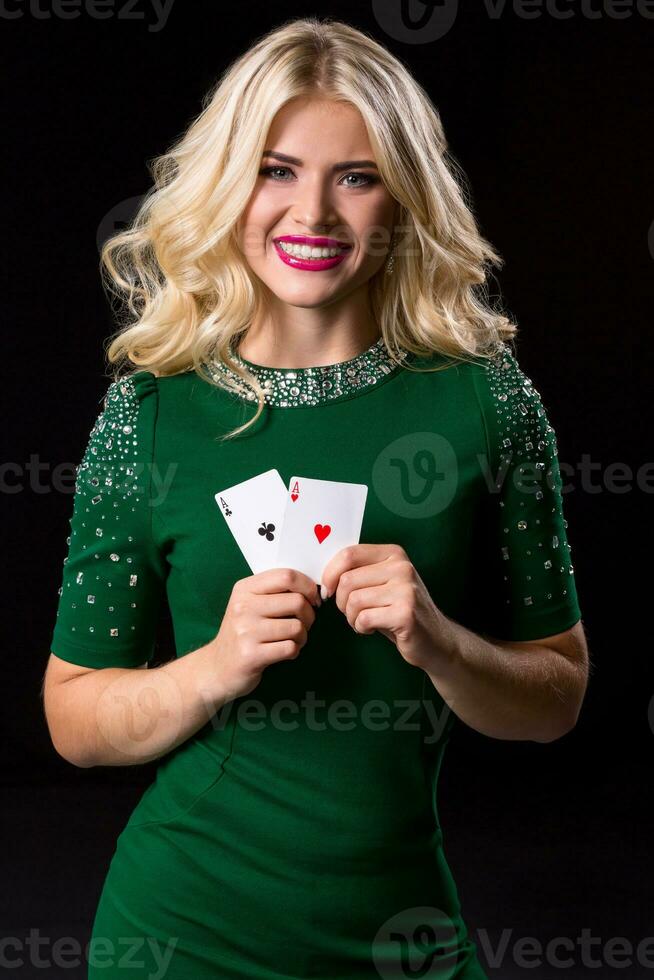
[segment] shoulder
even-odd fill
[[[543,407],[540,393],[529,376],[521,368],[516,354],[509,344],[503,342],[495,353],[487,358],[477,358],[471,366],[473,376],[482,381],[480,388],[486,392],[497,411],[518,412],[524,416],[532,413],[538,415],[538,410]]]
[[[117,453],[121,447],[124,452],[129,442],[135,450],[137,442],[137,426],[149,424],[147,420],[156,418],[156,403],[158,392],[158,380],[152,372],[141,370],[115,379],[110,382],[103,399],[102,409],[97,417],[91,433],[92,451],[98,453],[100,436],[105,450],[112,449]],[[111,437],[111,442],[107,445],[107,439]]]
[[[105,494],[118,483],[118,476],[132,478],[135,474],[135,465],[142,455],[149,459],[152,449],[157,408],[158,380],[152,372],[141,370],[110,380],[102,401],[102,406],[92,426],[82,460],[78,468],[77,487],[78,491],[86,483],[95,489],[103,485]]]
[[[540,394],[534,385],[532,380],[522,369],[513,348],[506,342],[500,341],[494,351],[485,356],[480,354],[460,356],[437,354],[411,358],[411,363],[419,367],[434,367],[446,369],[448,374],[461,380],[465,379],[472,380],[485,410],[503,411],[503,407],[514,407],[524,403],[526,399],[533,404],[540,400]],[[431,373],[435,375],[440,374],[440,370]]]
[[[200,380],[194,370],[160,376],[149,370],[142,369],[116,378],[109,383],[104,397],[102,410],[95,425],[113,430],[119,439],[138,431],[138,437],[142,449],[150,449],[154,440],[154,430],[161,428],[162,415],[166,420],[176,415],[191,397],[196,383]]]
[[[484,360],[472,371],[491,440],[503,454],[523,456],[528,459],[541,457],[544,450],[556,452],[556,434],[549,420],[542,395],[520,365],[516,353],[509,344],[503,342],[494,356]]]
[[[158,379],[151,371],[140,370],[112,380],[109,384],[104,398],[103,407],[105,411],[115,411],[137,405],[141,401],[149,396],[156,395],[158,388]]]

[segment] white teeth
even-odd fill
[[[276,243],[287,253],[295,257],[302,258],[320,259],[324,258],[333,257],[347,250],[336,247],[314,247],[307,245],[300,245],[281,241]]]

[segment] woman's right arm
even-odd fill
[[[274,661],[297,656],[314,616],[311,606],[320,604],[315,581],[293,569],[273,569],[236,581],[216,637],[209,643],[159,667],[143,671],[154,650],[159,612],[165,600],[168,569],[165,553],[153,530],[152,477],[159,383],[151,372],[142,371],[111,384],[93,427],[77,474],[68,554],[64,561],[56,620],[42,693],[48,727],[57,752],[77,766],[140,764],[167,753],[206,724],[224,703],[250,691],[258,684],[263,669]]]
[[[52,742],[58,754],[74,765],[81,767],[142,764],[160,757],[197,732],[225,702],[215,670],[213,642],[159,667],[150,669],[118,668],[111,667],[96,669],[72,665],[51,653],[44,679],[42,693],[46,720]]]
[[[308,632],[315,619],[314,607],[321,605],[316,583],[305,574],[290,568],[274,568],[236,581],[216,637],[208,644],[154,669],[108,667],[91,669],[66,662],[51,653],[43,684],[44,711],[53,744],[59,754],[75,765],[86,768],[97,765],[135,765],[161,757],[194,734],[227,702],[251,692],[258,684],[265,668],[278,661],[295,659],[308,639]]]

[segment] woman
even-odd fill
[[[445,857],[435,795],[438,770],[456,717],[492,738],[552,740],[574,726],[586,684],[585,645],[562,508],[556,440],[539,396],[508,345],[517,328],[483,301],[486,266],[501,261],[477,229],[450,158],[437,112],[404,67],[379,44],[343,23],[309,18],[285,24],[262,39],[230,68],[184,137],[154,164],[155,185],[130,228],[107,243],[102,257],[112,285],[126,297],[130,317],[107,349],[110,362],[128,369],[112,381],[79,470],[46,688],[46,713],[57,751],[77,765],[128,765],[161,758],[156,774],[120,835],[95,916],[88,977],[119,963],[122,976],[159,974],[171,978],[361,978],[418,975],[472,979],[484,977]],[[217,505],[220,491],[276,468],[286,488],[293,476],[366,485],[368,491],[360,541],[333,554],[318,582],[297,569],[274,566],[253,575]],[[171,610],[177,654],[173,662],[145,671],[164,600]],[[261,496],[260,519],[264,522],[271,502]]]

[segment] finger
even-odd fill
[[[297,658],[301,651],[302,645],[297,645],[289,649],[288,639],[282,639],[284,640],[266,642],[262,643],[260,648],[268,663],[268,665],[279,662],[283,660],[288,660]]]
[[[246,582],[250,592],[254,594],[264,594],[279,593],[287,591],[292,592],[301,592],[312,605],[320,605],[320,600],[317,583],[303,572],[292,568],[271,568],[240,581]]]
[[[257,614],[263,617],[274,619],[298,618],[308,630],[315,620],[316,616],[313,608],[302,593],[285,592],[272,595],[258,595],[254,601]]]
[[[388,638],[392,638],[394,626],[393,606],[392,603],[386,606],[375,606],[367,607],[359,612],[352,627],[355,631],[364,635],[368,635],[376,632],[380,632]]]
[[[396,556],[402,549],[393,544],[379,544],[362,543],[354,545],[350,545],[336,553],[325,566],[321,578],[322,589],[321,594],[323,598],[334,593],[340,577],[346,570],[368,564],[383,561],[390,557]]]
[[[373,632],[374,628],[369,630],[368,618],[375,609],[390,609],[393,602],[392,589],[385,583],[384,585],[355,590],[351,593],[348,601],[343,611],[350,626],[358,632]]]
[[[368,587],[384,585],[388,583],[392,574],[391,562],[383,560],[377,562],[349,569],[342,573],[338,581],[335,594],[335,603],[340,610],[345,612],[350,597],[353,592]]]
[[[304,645],[308,637],[308,629],[301,619],[291,618],[269,618],[260,621],[260,643],[277,642],[281,640],[291,639],[300,645]]]

